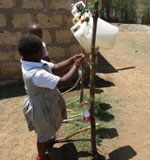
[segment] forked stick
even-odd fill
[[[76,115],[71,116],[66,119],[63,120],[62,123],[67,123],[72,121],[77,117],[81,116],[81,113]]]
[[[81,116],[81,112],[80,114],[73,115],[67,118],[68,119],[70,119]]]
[[[79,133],[87,130],[91,128],[91,126],[89,126],[78,130],[67,136],[60,138],[58,138],[54,141],[57,143],[64,141],[75,135]],[[96,123],[95,126],[98,126],[99,124],[100,123]]]
[[[80,77],[76,82],[74,86],[68,90],[64,92],[61,94],[62,96],[69,92],[75,88],[76,88],[81,79]]]

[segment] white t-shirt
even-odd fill
[[[53,63],[42,60],[39,62],[33,62],[21,60],[21,66],[23,75],[24,74],[28,71],[29,71],[33,69],[39,68],[39,71],[36,72],[32,78],[32,81],[35,86],[46,88],[54,89],[57,85],[60,79],[60,77],[53,74],[52,71],[51,71],[54,66],[54,64]],[[46,71],[43,67],[43,66],[46,67]]]
[[[48,54],[49,54],[45,43],[42,41],[43,49],[43,54],[44,54],[43,58],[48,56]]]

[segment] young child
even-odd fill
[[[43,49],[42,42],[40,38],[32,34],[24,34],[19,41],[18,48],[20,55],[22,56],[21,63],[23,77],[26,91],[28,96],[25,100],[23,107],[24,114],[26,118],[29,130],[30,131],[34,130],[37,134],[37,147],[38,153],[37,160],[45,160],[45,155],[46,149],[52,144],[52,140],[55,136],[56,132],[59,128],[63,119],[67,117],[65,104],[64,100],[61,95],[57,88],[58,86],[62,86],[65,82],[69,81],[82,63],[84,56],[83,54],[76,55],[62,62],[55,64],[42,60],[43,56]],[[60,77],[53,74],[52,72],[68,69],[69,65],[71,68],[64,76]]]
[[[29,33],[37,35],[41,40],[42,40],[43,37],[43,32],[41,26],[38,24],[34,24],[30,25],[28,30],[29,32]],[[43,58],[42,59],[47,61],[50,62],[50,60],[48,56],[48,54],[49,54],[45,43],[43,41],[42,42],[43,48]]]

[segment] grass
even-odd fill
[[[96,118],[96,122],[100,122],[100,124],[96,129],[96,139],[97,147],[99,144],[100,146],[103,139],[109,139],[118,136],[117,130],[114,128],[112,128],[115,117],[115,114],[112,108],[111,103],[113,104],[112,101],[114,101],[110,96],[101,94],[99,94],[96,96],[95,105],[96,107],[95,112]],[[82,111],[82,106],[78,99],[75,103],[74,100],[80,98],[76,96],[65,99],[66,100],[66,104],[68,104],[67,109],[68,107],[68,117],[81,113],[81,116],[74,118],[74,120],[68,123],[65,123],[63,126],[63,131],[64,131],[66,135],[73,133],[73,132],[87,126],[89,126],[83,122]],[[90,142],[91,136],[91,130],[87,130],[87,131],[82,132],[72,137],[72,140],[75,145],[76,148],[78,153],[86,152],[90,152],[88,151],[91,150],[91,140]],[[87,100],[89,103],[89,96],[84,96],[84,100]],[[86,157],[81,154],[79,154],[78,158],[81,157]],[[90,160],[91,158],[89,155],[85,158],[87,159],[88,158]],[[109,101],[109,105],[108,103]]]
[[[114,112],[113,105],[114,105],[118,103],[118,99],[116,99],[110,95],[105,95],[104,93],[102,94],[96,94],[96,108],[95,112],[96,116],[96,122],[100,122],[100,126],[97,126],[96,133],[96,140],[97,146],[101,145],[101,142],[105,139],[109,139],[118,136],[117,130],[111,126],[114,126],[115,121],[114,120],[117,115],[116,109]],[[90,152],[91,148],[91,136],[90,129],[88,130],[80,133],[74,136],[70,139],[69,138],[69,143],[66,144],[62,147],[58,149],[55,149],[56,154],[53,155],[57,156],[52,158],[53,159],[59,159],[66,160],[71,158],[71,160],[84,159],[89,160],[93,159]],[[22,82],[18,83],[10,84],[6,86],[1,86],[0,89],[5,90],[5,91],[2,95],[1,93],[0,99],[19,96],[25,94],[24,87]],[[74,120],[68,123],[63,124],[62,129],[64,134],[67,135],[73,133],[73,132],[82,128],[87,127],[87,126],[83,121],[82,115],[81,116],[74,118]],[[75,96],[71,97],[67,97],[66,102],[68,110],[68,117],[81,113],[82,114],[82,105],[79,103],[79,96]],[[88,100],[89,102],[89,96],[84,96],[84,100]],[[77,99],[78,99],[77,101],[73,102],[73,101]],[[60,158],[59,155],[64,156]],[[87,91],[85,94],[88,95]]]

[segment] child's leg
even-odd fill
[[[47,151],[51,151],[50,150],[56,142],[54,137],[53,139],[49,140],[49,144],[47,148]]]
[[[55,139],[52,139],[46,142],[41,143],[37,142],[37,144],[38,154],[41,159],[42,160],[44,160],[45,156],[45,153],[47,149],[51,149],[55,142]]]
[[[45,158],[45,154],[47,147],[48,149],[49,141],[45,142],[42,143],[38,142],[37,141],[37,146],[38,154],[41,160],[44,160]]]

